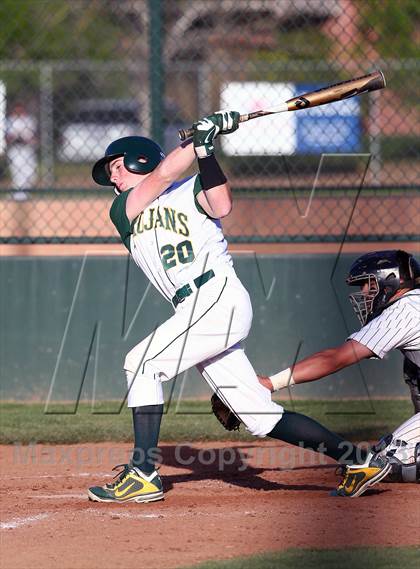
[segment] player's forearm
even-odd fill
[[[195,155],[193,146],[189,141],[172,151],[145,180],[140,181],[138,185],[133,188],[127,200],[126,212],[129,220],[133,220],[153,202],[158,197],[175,181],[179,179],[193,163],[195,159]]]
[[[198,194],[197,198],[201,206],[206,212],[210,216],[214,218],[222,218],[228,215],[232,208],[232,196],[229,183],[223,171],[214,154],[212,154],[204,158],[199,158],[198,163],[202,188],[203,191]]]
[[[260,382],[268,389],[274,391],[300,383],[304,383],[317,380],[336,371],[346,366],[343,362],[338,362],[334,354],[334,350],[325,350],[309,357],[294,365],[293,368],[288,368],[270,376],[258,376]]]
[[[293,376],[295,383],[302,383],[316,380],[336,372],[342,369],[348,365],[347,360],[340,357],[335,348],[319,352],[300,361],[293,368]]]
[[[214,218],[219,219],[227,216],[231,211],[232,207],[232,197],[229,183],[227,181],[226,183],[212,188],[200,193],[198,197],[200,204],[206,212],[209,215]]]
[[[194,162],[196,157],[194,152],[194,148],[190,140],[189,140],[173,150],[159,165],[153,173],[156,174],[156,181],[165,187],[165,189],[175,181],[182,177]]]
[[[261,381],[267,388],[277,390],[295,384],[304,383],[317,380],[334,373],[359,361],[374,355],[372,351],[355,340],[350,340],[335,348],[330,348],[314,354],[302,360],[294,365],[292,370],[289,368],[271,376],[266,378]]]

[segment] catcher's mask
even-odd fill
[[[420,266],[411,254],[401,250],[387,250],[368,253],[361,256],[352,264],[346,281],[348,285],[363,287],[360,292],[349,295],[350,300],[358,318],[363,326],[381,313],[390,303],[393,296],[401,289],[412,289],[420,287]]]
[[[113,186],[110,177],[109,163],[116,158],[120,157],[124,157],[124,165],[127,170],[133,173],[140,174],[147,174],[154,170],[160,162],[164,159],[165,155],[159,145],[153,141],[147,138],[139,136],[129,136],[115,140],[107,147],[104,157],[98,160],[94,165],[92,171],[92,176],[95,182],[104,186]],[[118,195],[120,193],[115,187],[115,191]]]

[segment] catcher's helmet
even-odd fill
[[[368,253],[360,257],[352,264],[346,281],[349,286],[362,286],[368,284],[367,290],[356,293],[350,295],[350,300],[362,326],[377,316],[384,310],[398,290],[418,288],[420,284],[420,265],[411,254],[401,250],[386,250]]]
[[[116,158],[124,156],[124,166],[131,172],[138,174],[145,174],[149,173],[155,169],[165,156],[159,145],[153,141],[147,138],[139,136],[127,136],[114,141],[107,147],[104,157],[98,160],[94,165],[92,171],[92,176],[95,182],[101,185],[108,186],[113,185],[110,179],[109,163]]]

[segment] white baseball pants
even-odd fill
[[[178,305],[175,314],[129,352],[125,360],[124,368],[126,372],[128,385],[128,406],[133,407],[160,404],[164,402],[161,382],[169,380],[195,365],[209,385],[240,418],[251,433],[257,436],[266,436],[283,415],[283,407],[271,401],[271,393],[260,384],[253,368],[240,345],[240,341],[247,337],[252,321],[252,306],[247,292],[233,270],[218,274]]]

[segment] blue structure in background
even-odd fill
[[[357,152],[361,151],[361,132],[360,101],[357,97],[346,100],[303,110],[297,112],[297,145],[296,152],[300,154],[317,154],[325,152],[330,153],[341,152],[339,153]],[[296,96],[300,94],[318,89],[324,86],[317,84],[298,84],[296,88]]]

